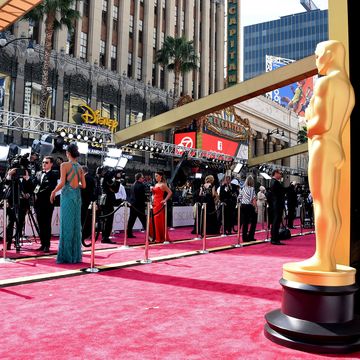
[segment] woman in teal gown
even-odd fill
[[[85,188],[86,184],[83,170],[77,161],[79,154],[78,148],[75,143],[71,143],[67,148],[66,155],[69,161],[61,164],[60,171],[60,182],[51,194],[50,201],[53,202],[57,191],[61,189],[60,206],[60,234],[59,247],[57,257],[57,263],[78,263],[82,261],[81,240],[81,195],[80,188]]]

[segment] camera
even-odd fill
[[[30,153],[26,153],[28,154],[14,156],[13,158],[9,160],[10,169],[16,169],[15,175],[16,179],[21,177],[26,176],[30,164],[29,157]]]

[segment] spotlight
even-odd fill
[[[89,139],[89,138],[86,134],[84,137],[84,141],[88,141]]]
[[[101,138],[98,140],[99,144],[102,144],[103,143],[103,139]]]
[[[66,133],[63,129],[60,133],[61,138],[62,137],[65,137],[66,135]]]
[[[146,144],[145,149],[146,151],[150,149],[149,148]]]
[[[92,141],[95,142],[97,140],[95,136],[93,136]]]
[[[154,147],[151,147],[150,150],[152,153],[154,151]]]
[[[69,133],[68,136],[69,139],[71,139],[75,136],[71,133]]]
[[[139,147],[140,150],[143,150],[144,146],[141,144]]]
[[[77,134],[76,138],[78,139],[76,140],[80,140],[82,136],[80,135],[82,134]]]
[[[135,143],[134,146],[135,150],[136,149],[138,148],[138,144]]]

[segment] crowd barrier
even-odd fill
[[[195,221],[196,237],[192,240],[202,240],[201,249],[198,250],[199,253],[205,254],[209,252],[207,248],[207,203],[195,203]],[[96,221],[109,215],[107,213],[97,217],[96,212],[97,207],[96,202],[92,202],[92,208],[91,238],[91,248],[90,267],[85,271],[92,272],[97,272],[95,265]],[[123,247],[127,247],[127,224],[129,213],[129,209],[132,205],[125,201],[118,207],[114,209],[118,221],[113,224],[122,224],[124,230],[124,242]],[[152,205],[148,201],[146,211],[146,221],[144,253],[144,259],[140,261],[143,263],[150,263],[149,251],[150,237],[150,225],[153,217],[157,215],[153,213]],[[7,203],[5,199],[3,210],[0,214],[0,223],[3,229],[3,257],[2,261],[7,261],[6,254],[6,227],[7,221],[5,221],[7,208],[6,207]],[[237,231],[236,242],[232,247],[239,247],[243,246],[241,239],[241,203],[237,202]],[[167,223],[167,209],[166,204],[157,212],[165,211],[164,231],[166,235],[163,243],[169,243]],[[304,208],[300,207],[300,235],[303,235],[303,227],[306,217],[306,213]],[[56,208],[53,217],[53,223],[59,228],[59,208]],[[265,241],[269,241],[269,235],[270,227],[267,220],[267,233]],[[268,205],[265,209],[265,218],[269,220]],[[222,203],[222,220],[224,224],[224,203]],[[138,230],[142,227],[139,220]],[[222,236],[226,236],[223,229]],[[118,229],[122,227],[119,225]]]

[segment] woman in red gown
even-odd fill
[[[165,237],[165,205],[172,195],[172,192],[166,183],[163,172],[158,170],[155,174],[156,185],[152,188],[153,198],[153,212],[154,216],[153,219],[150,223],[150,238],[152,238],[152,241],[158,242],[162,242],[169,239],[168,234],[167,233]],[[164,196],[166,192],[166,198]]]

